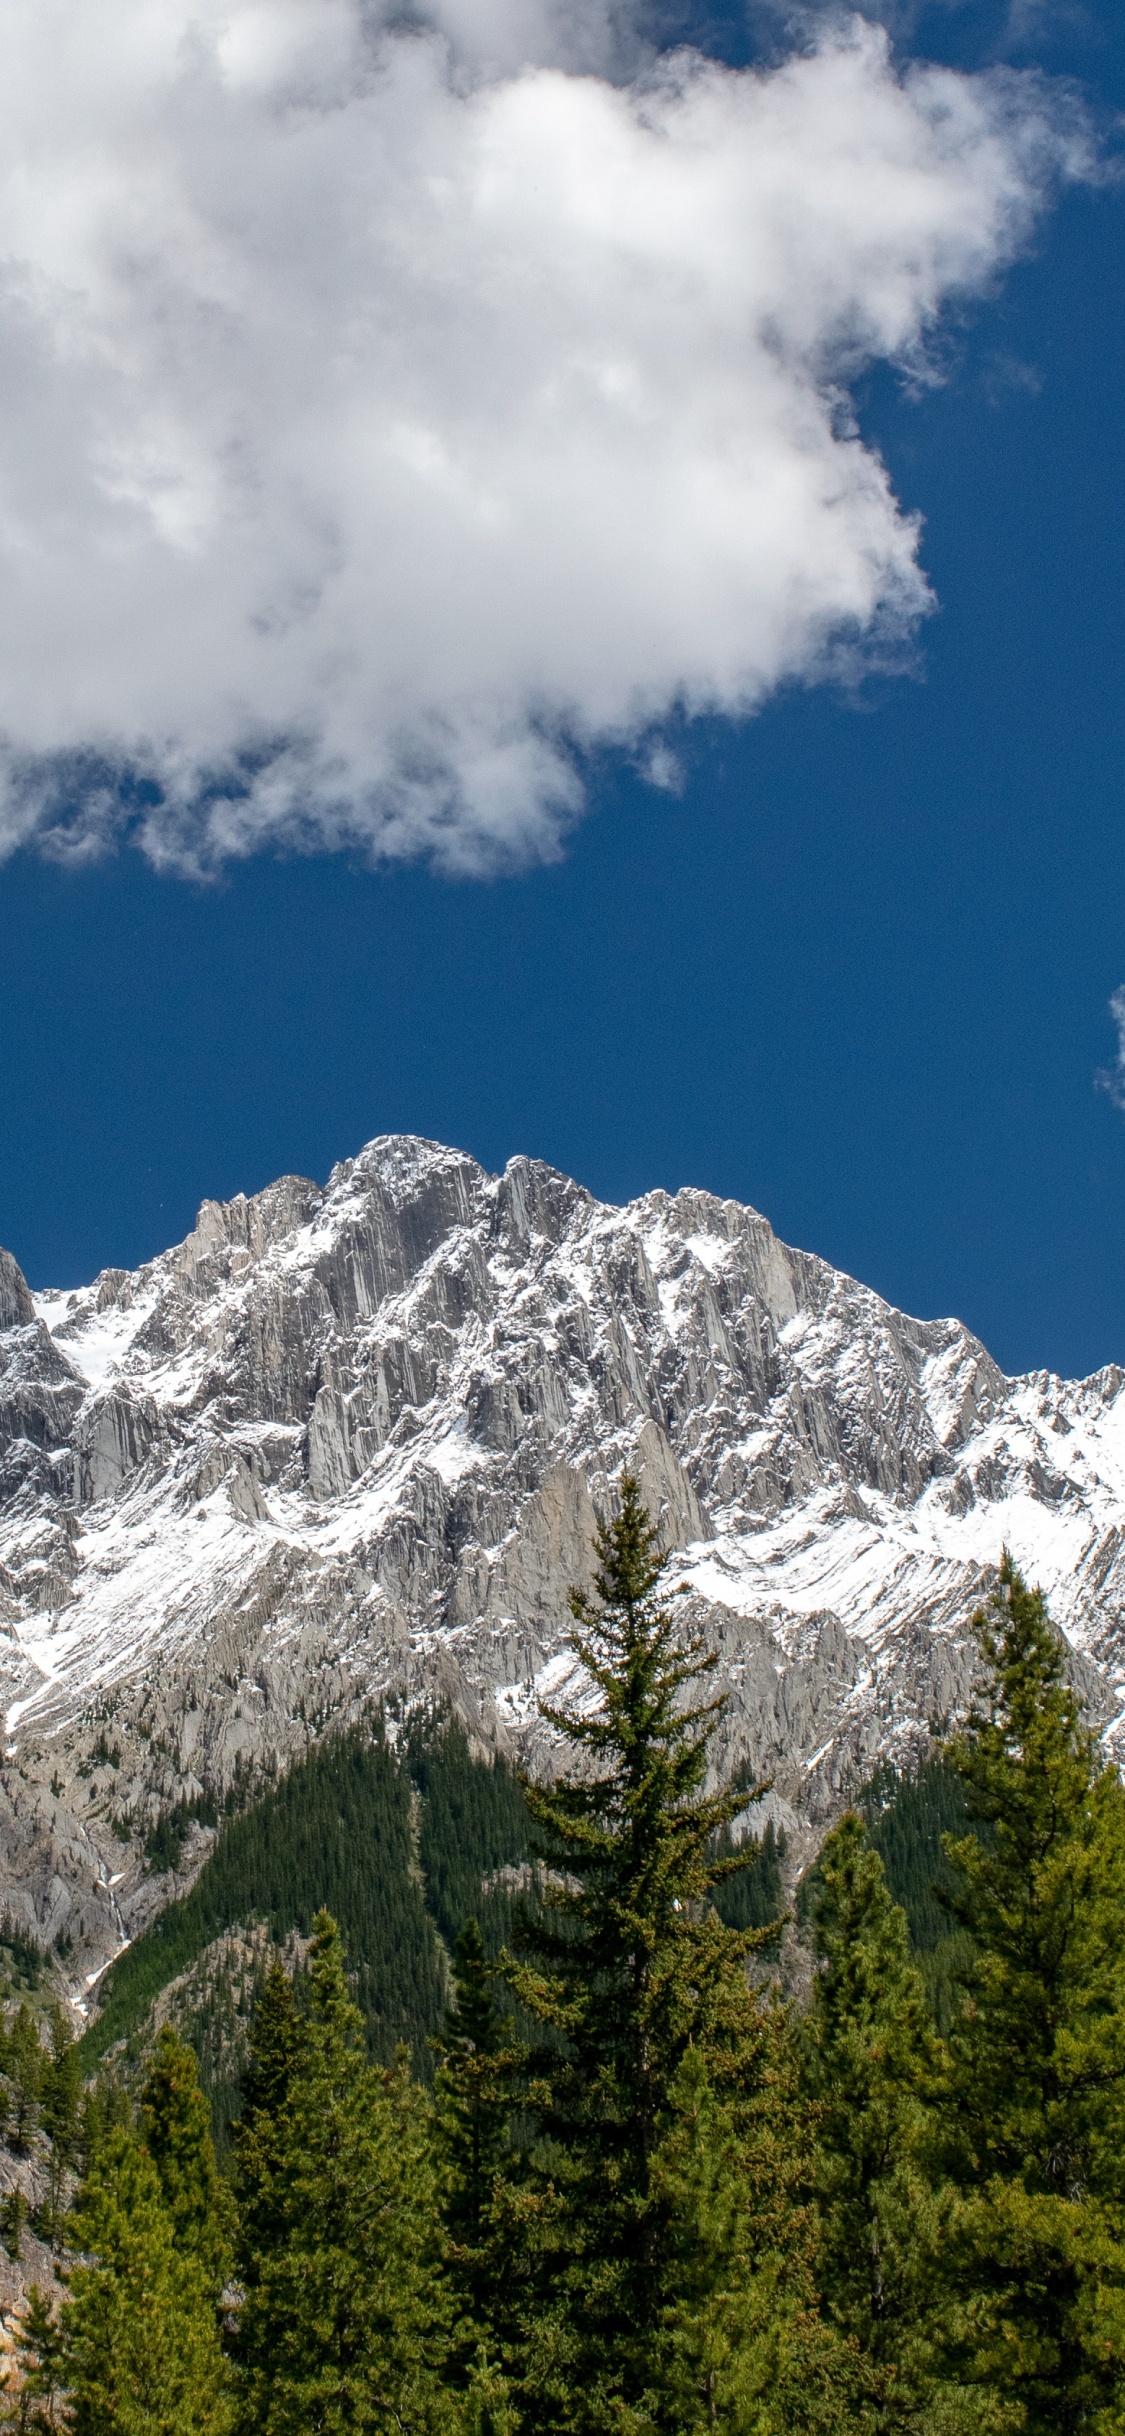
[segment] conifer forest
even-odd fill
[[[978,1690],[957,1731],[910,1773],[881,1769],[797,1880],[782,1836],[744,1833],[755,1785],[716,1787],[707,1754],[723,1703],[710,1690],[711,1652],[682,1622],[636,1482],[624,1480],[618,1514],[600,1531],[593,1592],[572,1595],[573,1641],[594,1697],[544,1714],[562,1756],[549,1783],[482,1762],[446,1717],[373,1718],[229,1808],[197,1882],[112,1966],[98,2015],[79,2043],[49,1993],[48,1958],[8,1920],[0,1924],[3,2134],[8,2172],[0,2235],[9,2260],[38,2263],[16,2316],[0,2408],[8,2427],[94,2436],[672,2436],[1123,2436],[1125,2413],[1125,1793],[1087,1726],[1044,1601],[1005,1559],[996,1593],[974,1620]]]

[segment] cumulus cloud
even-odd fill
[[[1022,244],[1053,180],[1083,171],[1082,139],[1040,83],[894,65],[883,31],[853,19],[767,72],[733,71],[687,50],[659,60],[614,0],[437,0],[423,23],[381,22],[361,0],[8,0],[0,125],[0,843],[81,858],[131,831],[154,862],[201,870],[265,846],[350,847],[471,872],[550,855],[582,808],[582,755],[619,747],[662,786],[677,782],[661,723],[708,711],[747,715],[781,684],[901,646],[928,605],[916,520],[899,509],[880,458],[857,434],[847,384],[875,357],[918,369],[942,309],[986,288]]]

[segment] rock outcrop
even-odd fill
[[[964,1701],[971,1661],[966,1622],[1006,1543],[1048,1590],[1097,1720],[1112,1734],[1125,1667],[1125,1373],[1010,1381],[957,1321],[915,1322],[824,1262],[783,1245],[757,1212],[692,1190],[610,1209],[543,1164],[518,1158],[496,1179],[462,1153],[390,1136],[336,1169],[325,1187],[287,1177],[250,1199],[205,1204],[188,1240],[136,1272],[108,1270],[88,1289],[31,1296],[11,1256],[0,1253],[0,1660],[8,1727],[0,1794],[0,1899],[68,1957],[78,1992],[174,1888],[143,1870],[142,1837],[163,1810],[290,1756],[373,1701],[442,1697],[481,1740],[549,1762],[535,1701],[568,1680],[566,1585],[588,1576],[593,1522],[626,1458],[636,1467],[731,1696],[718,1759],[772,1776],[786,1817],[824,1821],[880,1756],[905,1750]],[[209,1846],[199,1827],[184,1850],[189,1871]]]

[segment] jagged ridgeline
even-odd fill
[[[214,1849],[189,1893],[171,1903],[111,1967],[102,1986],[100,2011],[82,2040],[82,2059],[89,2069],[112,2050],[142,2043],[155,2005],[175,1983],[183,1983],[179,2025],[195,2046],[220,2119],[229,2116],[239,2059],[238,2017],[249,2015],[271,1942],[309,1933],[316,1910],[327,1906],[341,1926],[372,2056],[387,2059],[404,2040],[423,2072],[446,1997],[446,1950],[467,1916],[475,1911],[493,1950],[510,1934],[513,1898],[527,1854],[528,1816],[518,1781],[504,1762],[477,1759],[458,1725],[431,1716],[413,1719],[392,1743],[381,1728],[359,1727],[314,1749],[280,1781],[221,1824]]]

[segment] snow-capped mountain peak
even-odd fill
[[[1125,1372],[1009,1380],[958,1321],[914,1321],[823,1261],[785,1246],[755,1210],[690,1189],[611,1208],[541,1162],[516,1158],[499,1178],[442,1145],[391,1135],[334,1169],[325,1186],[287,1176],[254,1197],[204,1203],[188,1238],[137,1271],[106,1270],[90,1287],[31,1295],[14,1261],[0,1253],[0,1617],[9,1749],[0,1812],[12,1899],[34,1908],[40,1933],[76,1935],[82,1964],[103,1959],[157,1898],[138,1861],[143,1827],[184,1790],[222,1792],[237,1771],[288,1756],[376,1695],[434,1693],[456,1705],[482,1739],[535,1743],[537,1686],[568,1676],[566,1585],[587,1575],[593,1521],[625,1459],[635,1464],[731,1690],[720,1759],[751,1761],[794,1816],[827,1817],[874,1762],[957,1709],[968,1683],[967,1619],[1006,1545],[1047,1590],[1100,1723],[1111,1726],[1125,1693]]]

